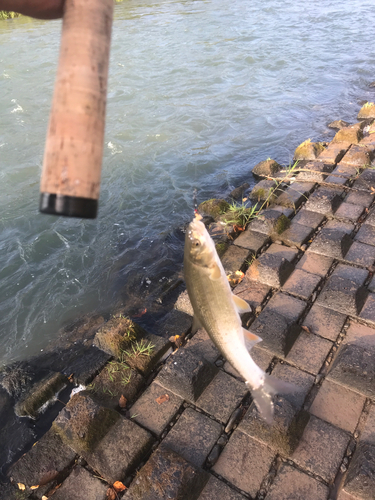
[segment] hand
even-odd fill
[[[0,0],[0,10],[13,11],[24,15],[41,19],[54,19],[62,17],[64,4],[65,0]]]

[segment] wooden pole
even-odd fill
[[[74,217],[95,218],[97,214],[104,140],[108,70],[113,11],[113,0],[66,0],[63,22],[59,61],[47,134],[41,182],[40,212]]]

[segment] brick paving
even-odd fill
[[[19,498],[63,500],[73,498],[108,500],[119,498],[135,500],[181,499],[192,500],[299,500],[366,500],[375,498],[375,276],[375,216],[374,199],[375,177],[375,142],[370,139],[362,123],[341,130],[315,161],[307,162],[294,183],[284,187],[270,208],[266,208],[228,248],[222,258],[226,272],[245,270],[245,277],[233,290],[253,307],[244,319],[246,327],[264,339],[252,352],[254,360],[269,373],[299,386],[294,393],[275,398],[275,419],[271,427],[260,418],[244,382],[235,370],[222,358],[203,329],[191,337],[192,310],[185,292],[181,292],[174,309],[154,331],[164,338],[154,337],[156,348],[148,361],[130,356],[130,367],[125,372],[113,339],[121,343],[125,332],[112,334],[110,327],[101,330],[92,355],[101,362],[75,381],[94,382],[86,390],[73,396],[43,438],[10,468],[8,474],[14,487],[0,484],[0,499],[10,500]],[[121,481],[126,489],[115,491],[116,481]],[[126,395],[125,404],[119,405],[119,394]],[[124,379],[130,387],[120,389]]]

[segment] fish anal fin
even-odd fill
[[[219,266],[215,263],[214,263],[212,267],[210,267],[211,274],[210,275],[210,279],[215,281],[216,280],[220,279],[221,275],[221,270]]]
[[[246,347],[248,351],[250,351],[254,345],[262,341],[262,339],[258,336],[254,334],[243,328],[242,330]]]
[[[232,297],[232,299],[239,313],[242,314],[244,313],[251,312],[251,306],[244,300],[238,296],[233,294]]]

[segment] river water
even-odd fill
[[[230,0],[126,0],[116,6],[110,68],[105,147],[99,217],[94,221],[59,218],[38,214],[39,183],[45,136],[58,56],[61,21],[47,22],[22,18],[0,22],[0,363],[37,354],[56,335],[60,327],[82,314],[109,310],[116,303],[142,308],[148,291],[168,278],[181,267],[183,247],[182,236],[174,230],[187,222],[192,215],[194,188],[198,193],[198,201],[225,194],[245,180],[252,182],[251,167],[268,156],[288,164],[296,146],[305,139],[319,140],[330,139],[334,133],[325,125],[338,118],[354,122],[362,100],[375,100],[375,90],[368,85],[375,79],[375,56],[373,40],[375,13],[372,0],[315,1],[289,0]]]

